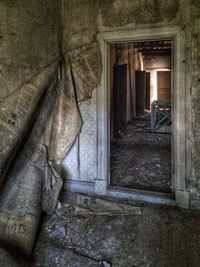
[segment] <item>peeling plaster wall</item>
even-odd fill
[[[28,80],[40,71],[44,67],[49,64],[60,56],[60,46],[59,39],[61,42],[60,33],[61,33],[60,6],[59,1],[37,0],[0,0],[0,14],[1,18],[0,25],[0,89],[1,87],[0,98],[3,98],[15,92],[24,82]]]
[[[190,60],[190,67],[189,72],[190,70],[191,76],[188,84],[188,88],[190,86],[191,97],[192,101],[192,111],[191,118],[193,127],[192,128],[192,154],[191,179],[189,179],[188,186],[190,190],[194,196],[200,197],[200,14],[200,2],[197,0],[191,0],[191,15],[192,19],[191,24],[191,31],[189,37],[189,41],[190,47],[188,47],[188,60]]]
[[[134,1],[130,0],[63,0],[63,47],[64,51],[87,45],[97,40],[97,35],[99,32],[131,29],[138,29],[149,28],[153,30],[154,27],[179,26],[185,28],[186,38],[186,94],[187,98],[186,105],[187,122],[186,133],[186,152],[187,164],[186,168],[187,180],[187,188],[190,192],[192,197],[200,197],[200,103],[200,69],[200,20],[199,16],[200,12],[200,2],[197,0],[158,0],[138,0]],[[80,162],[85,161],[84,166],[88,166],[88,169],[93,168],[93,178],[87,171],[79,170],[82,174],[77,176],[73,174],[70,179],[86,181],[92,181],[95,177],[97,166],[95,163],[97,160],[96,156],[92,161],[88,159],[87,154],[97,155],[95,145],[88,150],[86,138],[82,132],[79,141],[82,148],[85,144],[85,153],[78,155]],[[96,108],[90,108],[91,115],[86,116],[88,110],[87,105],[83,105],[81,111],[84,116],[84,132],[89,132],[93,134],[93,139],[97,138],[96,124],[93,125],[93,132],[90,128],[91,124],[87,122],[91,116],[96,116]],[[72,153],[74,153],[74,158],[77,157],[77,142]],[[96,103],[96,99],[87,104]],[[97,97],[94,93],[93,99]]]

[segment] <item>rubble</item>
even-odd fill
[[[61,199],[62,209],[50,215],[45,219],[37,241],[34,253],[35,267],[81,267],[85,266],[90,267],[119,267],[132,266],[136,267],[159,266],[188,266],[188,258],[190,262],[189,266],[196,267],[200,261],[199,248],[200,250],[200,231],[199,224],[200,214],[197,212],[187,211],[172,207],[145,205],[140,206],[141,212],[140,216],[134,214],[122,215],[79,215],[75,214],[76,207],[82,203],[86,206],[93,202],[95,207],[95,198],[88,197],[66,192]],[[88,203],[84,203],[83,199],[88,199]],[[100,200],[107,202],[104,198]],[[99,199],[97,198],[97,204]]]
[[[137,189],[143,189],[161,192],[170,193],[172,189],[171,166],[171,135],[162,133],[150,133],[150,124],[146,121],[140,120],[133,125],[130,125],[126,135],[123,135],[123,139],[116,139],[112,141],[111,146],[111,186],[125,187]]]
[[[75,209],[75,214],[78,215],[91,215],[93,214],[97,216],[101,216],[106,215],[110,216],[119,215],[141,215],[141,211],[140,207],[133,206],[129,205],[121,204],[117,202],[111,201],[106,200],[94,197],[90,197],[82,195],[78,195],[77,201],[77,205]]]

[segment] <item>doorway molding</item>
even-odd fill
[[[109,88],[110,88],[109,71],[110,66],[109,59],[109,45],[115,43],[142,41],[148,41],[162,39],[168,39],[173,41],[172,58],[172,70],[174,78],[172,88],[173,88],[172,95],[172,119],[173,123],[172,128],[172,186],[176,201],[178,205],[186,208],[189,207],[189,193],[186,189],[186,109],[186,85],[185,81],[186,73],[185,59],[186,55],[185,46],[185,32],[183,28],[179,27],[166,27],[162,28],[142,29],[107,32],[103,32],[98,35],[102,57],[102,74],[100,87],[98,91],[97,101],[98,103],[98,110],[97,114],[98,118],[98,176],[95,180],[95,193],[102,195],[112,195],[112,194],[120,196],[120,191],[124,196],[132,194],[134,199],[141,198],[148,201],[149,196],[168,198],[164,194],[135,190],[130,191],[129,189],[112,187],[110,185],[109,172],[110,164],[109,159],[110,125],[109,121],[110,117],[110,113]]]

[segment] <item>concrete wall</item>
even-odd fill
[[[74,1],[64,0],[63,11],[63,25],[64,39],[63,43],[64,51],[89,44],[97,40],[97,35],[99,32],[131,29],[138,29],[149,28],[153,30],[154,27],[174,26],[180,26],[185,29],[186,47],[186,71],[187,75],[186,80],[187,99],[186,106],[187,112],[186,119],[188,123],[186,131],[187,135],[186,153],[188,165],[186,166],[187,178],[187,187],[193,197],[200,197],[200,107],[199,103],[200,99],[199,81],[200,77],[199,66],[200,49],[198,45],[200,40],[200,21],[199,17],[200,7],[200,2],[196,0],[162,0],[158,1],[150,0],[138,0],[134,1],[130,0],[73,0]],[[97,159],[95,158],[89,163],[88,159],[82,154],[88,168],[94,168],[93,177],[88,174],[87,171],[83,172],[81,177],[72,176],[71,179],[79,179],[87,181],[92,181],[95,177],[97,167],[95,163]],[[88,113],[88,118],[84,115],[84,122],[83,131],[92,133],[94,139],[97,138],[97,132],[95,128],[96,124],[93,125],[93,131],[90,130],[91,124],[86,123],[90,116],[96,116]],[[92,146],[90,151],[92,155],[96,155],[96,146]],[[95,105],[96,101],[94,98],[88,105]],[[84,110],[88,109],[87,104],[82,110],[82,114],[86,114]],[[91,112],[95,112],[95,108],[90,108]],[[85,142],[83,137],[81,142]],[[95,98],[96,94],[92,96]]]
[[[28,80],[40,71],[44,67],[60,56],[60,46],[59,39],[61,43],[60,35],[61,31],[60,8],[59,1],[35,0],[2,0],[0,3],[0,15],[1,19],[0,26],[0,86],[1,90],[0,95],[0,100],[16,91],[24,82]]]

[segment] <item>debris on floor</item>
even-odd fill
[[[114,139],[111,143],[110,173],[112,186],[125,187],[137,189],[151,190],[159,192],[170,193],[172,189],[171,168],[171,134],[157,133],[150,133],[150,122],[141,120],[136,121],[134,125],[129,125],[127,133],[120,139]]]
[[[65,192],[61,198],[62,208],[53,214],[49,215],[45,218],[40,231],[34,253],[34,267],[105,267],[124,267],[128,266],[147,267],[164,266],[168,267],[172,266],[181,267],[200,267],[200,229],[199,225],[200,217],[200,213],[169,206],[145,205],[140,205],[141,215],[131,214],[127,215],[106,215],[102,216],[93,214],[89,215],[77,215],[75,211],[78,205],[85,207],[99,203],[99,198],[94,198],[68,192]],[[109,205],[112,202],[114,206],[115,201],[108,201]],[[119,201],[120,204],[127,203]],[[101,199],[100,201],[108,200]]]

